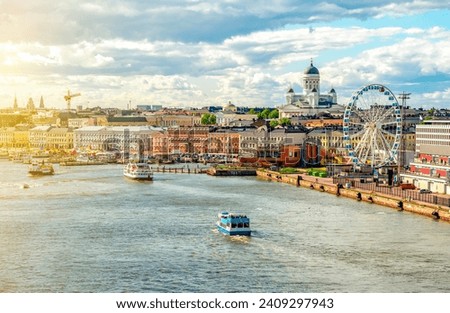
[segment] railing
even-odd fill
[[[385,186],[377,186],[377,184],[373,182],[362,182],[354,179],[344,178],[333,178],[333,184],[343,184],[350,183],[352,187],[358,188],[383,194],[388,195],[399,197],[404,199],[421,201],[423,202],[445,206],[450,207],[450,198],[445,197],[434,194],[420,194],[417,190],[413,190],[407,189],[403,190],[399,187]]]

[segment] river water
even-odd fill
[[[27,165],[1,161],[0,169],[0,292],[203,292],[427,292],[450,292],[450,224],[420,216],[290,185],[267,182],[254,177],[213,177],[202,174],[181,174],[155,173],[154,182],[137,182],[124,179],[120,165],[57,167],[55,176],[33,178],[27,175]],[[254,235],[249,238],[229,238],[215,230],[216,215],[223,210],[247,214],[251,219]],[[29,185],[28,189],[21,188],[25,182]]]

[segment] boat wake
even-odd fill
[[[233,242],[245,244],[249,244],[251,240],[251,236],[244,236],[237,235],[233,236],[225,236],[229,238],[226,238]]]

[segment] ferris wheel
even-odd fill
[[[385,165],[392,165],[397,162],[398,150],[400,146],[402,127],[402,118],[400,106],[394,94],[385,86],[378,84],[371,84],[354,93],[345,109],[343,120],[343,138],[344,144],[350,158],[349,162],[359,166],[369,166],[373,168],[378,168]]]

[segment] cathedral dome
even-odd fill
[[[311,62],[310,66],[309,66],[304,70],[304,74],[312,74],[319,75],[319,71],[313,64],[312,59]]]
[[[236,112],[237,110],[236,106],[229,101],[228,104],[227,103],[224,107],[223,105],[223,111],[229,111]]]

